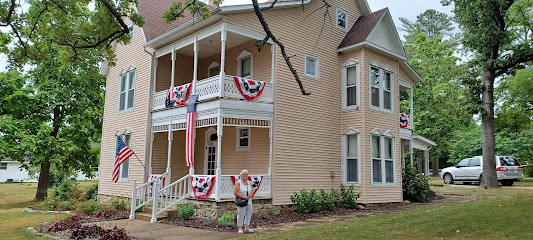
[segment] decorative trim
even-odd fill
[[[360,131],[354,128],[350,127],[349,128],[345,130],[342,134],[345,135],[353,135],[360,134]]]

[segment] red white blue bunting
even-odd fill
[[[265,82],[263,81],[256,81],[242,78],[238,77],[234,77],[234,80],[237,87],[239,91],[246,100],[251,101],[256,98],[260,97],[265,87]]]
[[[253,197],[259,188],[262,181],[263,177],[262,175],[258,175],[256,176],[249,176],[248,178],[249,184],[251,184],[253,191],[252,195]],[[231,178],[233,185],[235,185],[237,181],[238,181],[241,179],[240,175],[232,175]]]
[[[192,83],[188,83],[177,87],[167,89],[167,95],[165,101],[165,107],[170,108],[175,106],[176,105],[180,106],[185,104],[187,100],[189,97],[191,90]]]
[[[163,177],[163,178],[159,180],[158,184],[159,186],[159,190],[160,190],[166,186],[166,176]],[[150,174],[148,180],[150,181],[160,177],[161,175],[154,174]],[[152,183],[150,188],[150,192],[152,193],[153,187],[153,183]]]
[[[410,116],[406,114],[400,113],[400,128],[408,128],[410,119]]]
[[[206,198],[210,195],[212,190],[215,183],[215,176],[192,176],[191,178],[192,188],[195,198],[200,199]]]

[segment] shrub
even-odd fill
[[[191,218],[194,214],[194,207],[189,203],[181,205],[178,209],[178,213],[177,213],[179,217],[185,220],[191,219]]]
[[[275,216],[279,216],[281,213],[280,209],[276,209],[272,211],[272,214]]]
[[[55,232],[67,230],[81,227],[81,217],[78,215],[74,215],[63,220],[56,222],[48,228],[48,231],[51,232]]]
[[[332,200],[333,201],[335,206],[339,206],[340,195],[339,191],[335,190],[337,189],[332,188],[330,192],[330,196]],[[342,184],[341,185],[342,187]]]
[[[77,239],[75,240],[81,239],[92,238],[96,238],[100,235],[98,234],[104,229],[96,225],[85,225],[87,226],[82,226],[75,229],[72,233],[70,237],[70,239]]]
[[[321,205],[323,210],[325,210],[332,211],[334,208],[337,201],[335,200],[334,199],[332,195],[325,192],[325,190],[321,189],[320,190],[319,199],[321,199]]]
[[[354,193],[354,189],[353,186],[350,186],[347,191],[343,184],[341,184],[339,198],[338,202],[338,206],[343,207],[341,208],[353,209],[357,207],[357,202],[355,201],[359,198],[360,194],[361,193]]]
[[[69,180],[67,179],[62,182],[56,187],[54,187],[51,191],[51,197],[56,197],[63,201],[68,200],[72,197],[73,192],[77,190],[77,185],[79,184],[75,181]]]
[[[219,225],[226,226],[234,226],[235,224],[235,217],[234,213],[228,212],[229,213],[224,213],[220,218],[219,216],[218,221]]]
[[[114,226],[113,229],[111,229],[101,230],[99,234],[101,240],[122,240],[129,239],[127,233],[124,228],[119,228],[116,226]]]
[[[88,200],[97,200],[98,194],[98,183],[93,184],[85,188],[85,199]]]
[[[209,221],[209,220],[205,222],[202,222],[203,227],[204,226],[208,226],[212,225],[212,221]]]
[[[429,179],[425,176],[419,175],[416,170],[416,169],[411,166],[406,166],[403,172],[402,179],[402,183],[403,195],[404,199],[413,201],[418,202],[426,202],[429,193],[431,192],[429,184]]]
[[[525,165],[527,166],[523,166],[523,172],[525,177],[533,177],[533,165]]]
[[[55,210],[58,206],[60,202],[58,199],[51,197],[47,197],[43,202],[38,205],[38,208],[42,210]]]
[[[262,210],[259,214],[261,218],[265,219],[268,218],[269,212],[268,210]]]
[[[69,200],[65,201],[58,201],[58,205],[56,206],[56,210],[63,210],[61,211],[69,210],[73,210],[75,207],[73,202]]]
[[[329,197],[324,199],[322,195],[317,194],[315,188],[308,192],[304,189],[301,189],[299,195],[296,191],[291,197],[292,204],[295,204],[297,212],[308,213],[317,212],[323,210],[323,205],[328,202]]]
[[[78,211],[88,215],[91,215],[96,213],[107,208],[108,207],[103,204],[99,203],[95,201],[89,200],[90,201],[80,202],[78,205],[76,209]]]
[[[111,203],[111,205],[115,210],[120,211],[125,210],[127,206],[126,202],[122,199],[123,200],[113,200]]]

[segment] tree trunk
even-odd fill
[[[440,176],[439,173],[439,157],[437,157],[434,159],[433,168],[433,175],[431,176],[435,177],[439,177]]]
[[[482,111],[483,139],[483,173],[482,175],[485,188],[498,188],[499,186],[497,179],[495,156],[495,146],[494,123],[494,102],[493,95],[494,87],[495,71],[484,69],[482,75],[483,84],[482,97],[483,108]]]
[[[39,176],[38,185],[36,195],[34,200],[37,201],[43,200],[47,195],[48,186],[50,170],[50,163],[48,159],[41,163],[41,168]]]

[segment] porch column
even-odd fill
[[[175,86],[175,68],[176,56],[175,47],[173,47],[171,56],[172,64],[171,81],[171,88]]]
[[[168,139],[168,148],[167,165],[167,169],[166,167],[168,181],[171,181],[171,154],[173,137],[172,130],[172,119],[170,116],[169,120],[169,124]]]
[[[220,97],[223,98],[224,96],[224,89],[225,69],[225,60],[226,40],[226,28],[225,24],[222,24],[221,33],[221,53],[220,72]]]
[[[268,175],[271,175],[272,162],[273,156],[273,138],[272,140],[273,132],[273,120],[270,120],[269,137],[269,162],[268,171]]]
[[[216,196],[215,201],[219,201],[221,197],[221,190],[220,186],[221,180],[221,157],[222,145],[223,125],[222,110],[220,109],[218,110],[217,125],[217,135],[218,139],[217,144],[216,167],[216,173],[215,184]]]
[[[429,148],[424,151],[424,172],[425,176],[428,176],[429,170]]]
[[[148,173],[151,174],[152,174],[152,167],[153,151],[154,137],[155,135],[153,131],[151,130],[150,129],[151,133],[150,149],[149,156],[149,160]]]
[[[156,86],[158,85],[156,84],[157,78],[157,74],[158,62],[158,58],[155,58],[154,62],[154,66],[153,81],[153,93],[155,94],[157,91]],[[152,105],[153,107],[153,104]]]
[[[414,161],[413,156],[413,148],[412,139],[410,139],[409,142],[410,159],[410,164],[412,168],[413,166]]]
[[[414,126],[413,122],[414,118],[413,114],[414,114],[413,93],[413,87],[410,88],[410,94],[409,92],[410,98],[410,120],[408,126],[411,130],[411,134],[412,133],[414,132]]]
[[[195,94],[195,90],[197,81],[198,63],[198,44],[197,37],[195,34],[194,41],[194,70],[193,75],[192,90],[192,94]]]
[[[401,161],[402,161],[401,163],[402,169],[405,169],[405,146],[402,140],[401,141]]]

